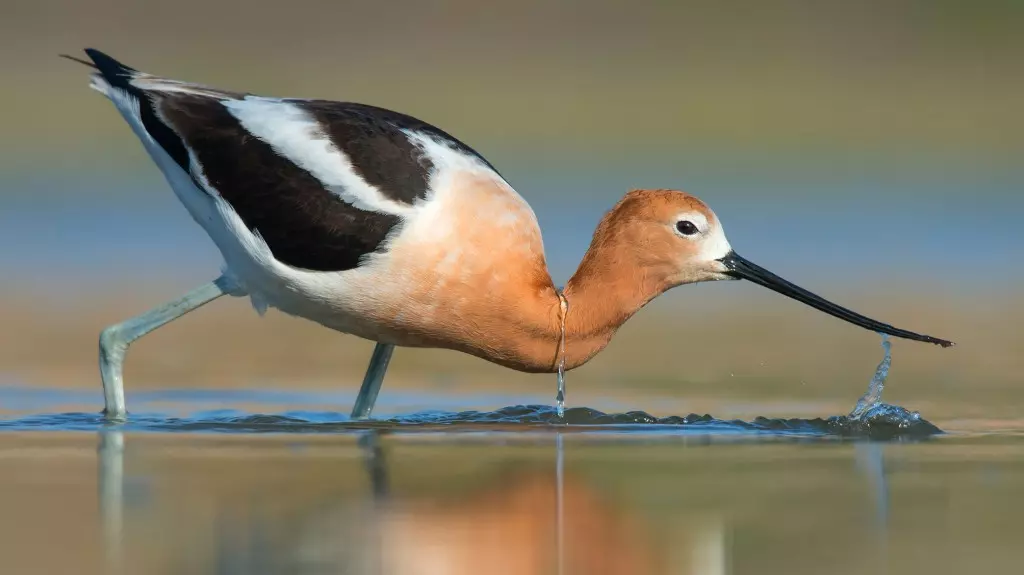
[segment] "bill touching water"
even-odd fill
[[[868,390],[858,401],[856,405],[849,415],[852,419],[860,419],[872,409],[880,406],[885,384],[891,365],[891,343],[888,338],[888,334],[881,334],[881,344],[884,351],[883,357],[876,369],[875,373],[870,382]]]
[[[921,417],[920,413],[895,405],[884,403],[882,397],[892,360],[891,343],[887,334],[880,332],[883,357],[879,363],[864,395],[860,398],[852,411],[846,416],[833,417],[828,420],[852,433],[866,433],[871,437],[871,429],[886,429],[898,436],[900,430],[909,430],[916,429],[924,435],[930,435],[942,433],[940,429]]]

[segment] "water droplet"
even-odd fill
[[[568,301],[562,293],[559,293],[560,307],[560,338],[559,359],[557,375],[557,380],[558,384],[556,398],[557,414],[560,419],[564,417],[565,391],[565,375],[564,377],[566,358],[566,318],[568,310]]]
[[[881,405],[882,394],[884,390],[885,382],[891,366],[891,343],[886,334],[880,334],[884,353],[882,360],[878,365],[875,373],[869,385],[868,391],[859,399],[855,407],[848,416],[853,419],[860,419],[871,409]]]

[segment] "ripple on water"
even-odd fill
[[[606,413],[587,407],[566,408],[564,417],[559,417],[555,407],[546,405],[514,405],[491,411],[466,411],[460,412],[426,411],[385,419],[355,421],[340,413],[299,411],[276,414],[256,414],[227,410],[199,413],[189,417],[169,417],[152,414],[131,414],[122,428],[127,431],[174,432],[269,433],[336,433],[370,429],[398,431],[434,430],[459,431],[479,430],[512,431],[519,429],[562,429],[673,434],[776,436],[785,437],[828,437],[878,439],[923,439],[943,432],[916,413],[894,405],[878,404],[859,417],[841,416],[811,419],[758,417],[750,421],[717,419],[709,415],[697,415],[656,417],[642,411]],[[88,431],[97,430],[110,424],[101,415],[88,413],[63,413],[59,414],[40,414],[0,421],[0,430],[59,430]]]

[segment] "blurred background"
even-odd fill
[[[95,46],[146,72],[261,94],[359,101],[399,110],[436,124],[484,153],[536,209],[554,278],[561,284],[572,274],[601,215],[631,187],[676,187],[698,194],[718,212],[738,252],[793,281],[883,322],[958,341],[952,350],[897,340],[887,398],[940,421],[1013,414],[1024,383],[1024,301],[1022,297],[1024,102],[1024,4],[1010,0],[699,2],[348,2],[305,0],[235,4],[190,0],[171,2],[21,0],[0,6],[0,127],[0,384],[38,388],[77,388],[101,405],[95,350],[98,331],[217,276],[220,255],[186,213],[111,104],[87,88],[87,70],[56,56]],[[621,405],[662,415],[693,411],[721,416],[814,416],[845,412],[863,391],[881,354],[878,337],[750,284],[738,282],[680,288],[659,299],[627,324],[605,352],[569,376],[569,404]],[[245,300],[221,300],[133,345],[126,367],[127,389],[283,388],[356,392],[372,345],[272,311],[260,319]],[[448,409],[485,408],[469,392],[521,393],[548,402],[554,393],[554,377],[520,375],[452,351],[398,350],[384,389],[450,394],[442,403]]]
[[[18,430],[0,434],[0,555],[11,573],[172,573],[373,572],[373,561],[407,562],[384,572],[407,573],[448,562],[448,573],[548,573],[556,557],[567,573],[955,573],[1018,570],[1024,451],[1014,436],[1024,395],[1024,193],[1024,2],[1012,0],[712,1],[250,1],[6,0],[0,7],[0,428],[14,418]],[[99,331],[216,277],[220,255],[184,210],[111,104],[88,88],[88,71],[56,56],[94,46],[145,72],[266,95],[350,100],[396,109],[438,125],[482,152],[536,209],[555,282],[571,276],[601,215],[631,187],[674,187],[695,193],[715,208],[738,252],[800,285],[879,320],[958,342],[952,350],[897,339],[885,400],[915,410],[954,435],[913,445],[723,436],[678,427],[664,434],[553,428],[546,433],[386,433],[378,451],[353,434],[142,433],[60,423],[92,417],[103,405],[96,359]],[[817,417],[847,413],[864,391],[881,355],[878,337],[746,282],[674,289],[637,314],[599,357],[568,375],[568,405],[660,415],[710,413],[720,418]],[[139,341],[128,354],[125,376],[130,411],[165,413],[183,403],[207,417],[300,410],[330,421],[349,411],[373,345],[275,312],[259,318],[246,300],[224,298]],[[452,351],[398,349],[380,398],[377,415],[554,402],[555,377],[519,374]]]

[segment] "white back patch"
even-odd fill
[[[497,177],[493,170],[478,158],[472,155],[455,149],[449,145],[426,134],[410,130],[402,130],[406,137],[415,145],[419,146],[433,164],[435,172],[441,173],[446,172],[456,173],[465,172],[486,172]]]
[[[536,221],[532,208],[504,179],[484,162],[477,157],[454,148],[444,142],[434,138],[429,135],[409,130],[402,130],[409,141],[418,146],[431,161],[434,167],[431,176],[429,193],[447,189],[451,184],[451,178],[468,173],[484,174],[503,187],[511,196],[515,198],[526,208]]]
[[[347,155],[337,148],[323,132],[320,124],[307,112],[295,104],[271,98],[249,96],[244,100],[226,100],[222,103],[247,131],[267,143],[279,154],[309,172],[329,190],[346,202],[361,210],[405,216],[413,210],[412,206],[401,204],[386,197],[381,191],[364,180],[356,171]]]

